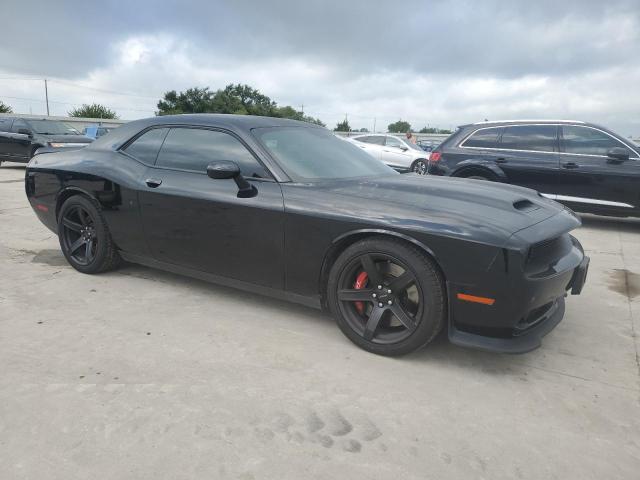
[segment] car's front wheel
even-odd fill
[[[60,245],[63,253],[70,265],[80,272],[89,274],[102,272],[115,268],[119,262],[120,258],[100,209],[97,203],[81,195],[74,195],[65,201],[60,210],[58,220],[58,232]]]
[[[433,261],[417,248],[402,241],[380,237],[373,237],[351,245],[336,260],[329,275],[327,296],[328,304],[340,328],[349,339],[362,348],[377,354],[392,356],[404,355],[428,344],[443,327],[446,312],[445,289],[441,273]]]
[[[414,161],[411,167],[411,171],[418,174],[422,175],[426,175],[428,171],[428,168],[427,161],[423,159],[416,159],[418,160]]]

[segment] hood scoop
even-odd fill
[[[513,202],[513,207],[517,210],[523,212],[527,212],[534,211],[540,208],[540,206],[527,199],[522,199]]]

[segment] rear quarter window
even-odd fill
[[[129,155],[144,163],[151,165],[155,163],[160,148],[169,130],[168,128],[155,128],[144,133],[137,138],[123,150]]]
[[[485,148],[497,148],[498,139],[503,127],[496,127],[494,128],[484,128],[476,131],[464,141],[461,144],[462,147]]]

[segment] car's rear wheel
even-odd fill
[[[335,262],[329,275],[327,297],[329,306],[340,328],[346,336],[361,348],[377,354],[392,356],[404,355],[428,344],[443,327],[446,310],[445,289],[441,273],[433,261],[415,247],[404,242],[380,237],[373,237],[359,242],[347,248]]]
[[[120,258],[99,207],[95,202],[81,195],[74,195],[65,201],[60,210],[58,224],[59,239],[62,251],[68,262],[78,271],[89,274],[103,272],[114,268],[118,265]]]
[[[418,159],[413,162],[413,163],[411,167],[411,171],[418,174],[422,175],[426,175],[428,171],[428,167],[427,162],[425,159]]]

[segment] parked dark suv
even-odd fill
[[[538,190],[543,196],[554,199],[579,212],[621,216],[640,216],[640,147],[607,129],[597,125],[578,121],[521,121],[483,122],[462,126],[431,153],[427,172],[433,174],[505,182]]]
[[[48,119],[29,119],[18,117],[4,117],[0,118],[0,164],[4,161],[27,163],[38,149],[44,147],[49,151],[77,148],[81,148],[94,141],[73,128],[60,121]]]

